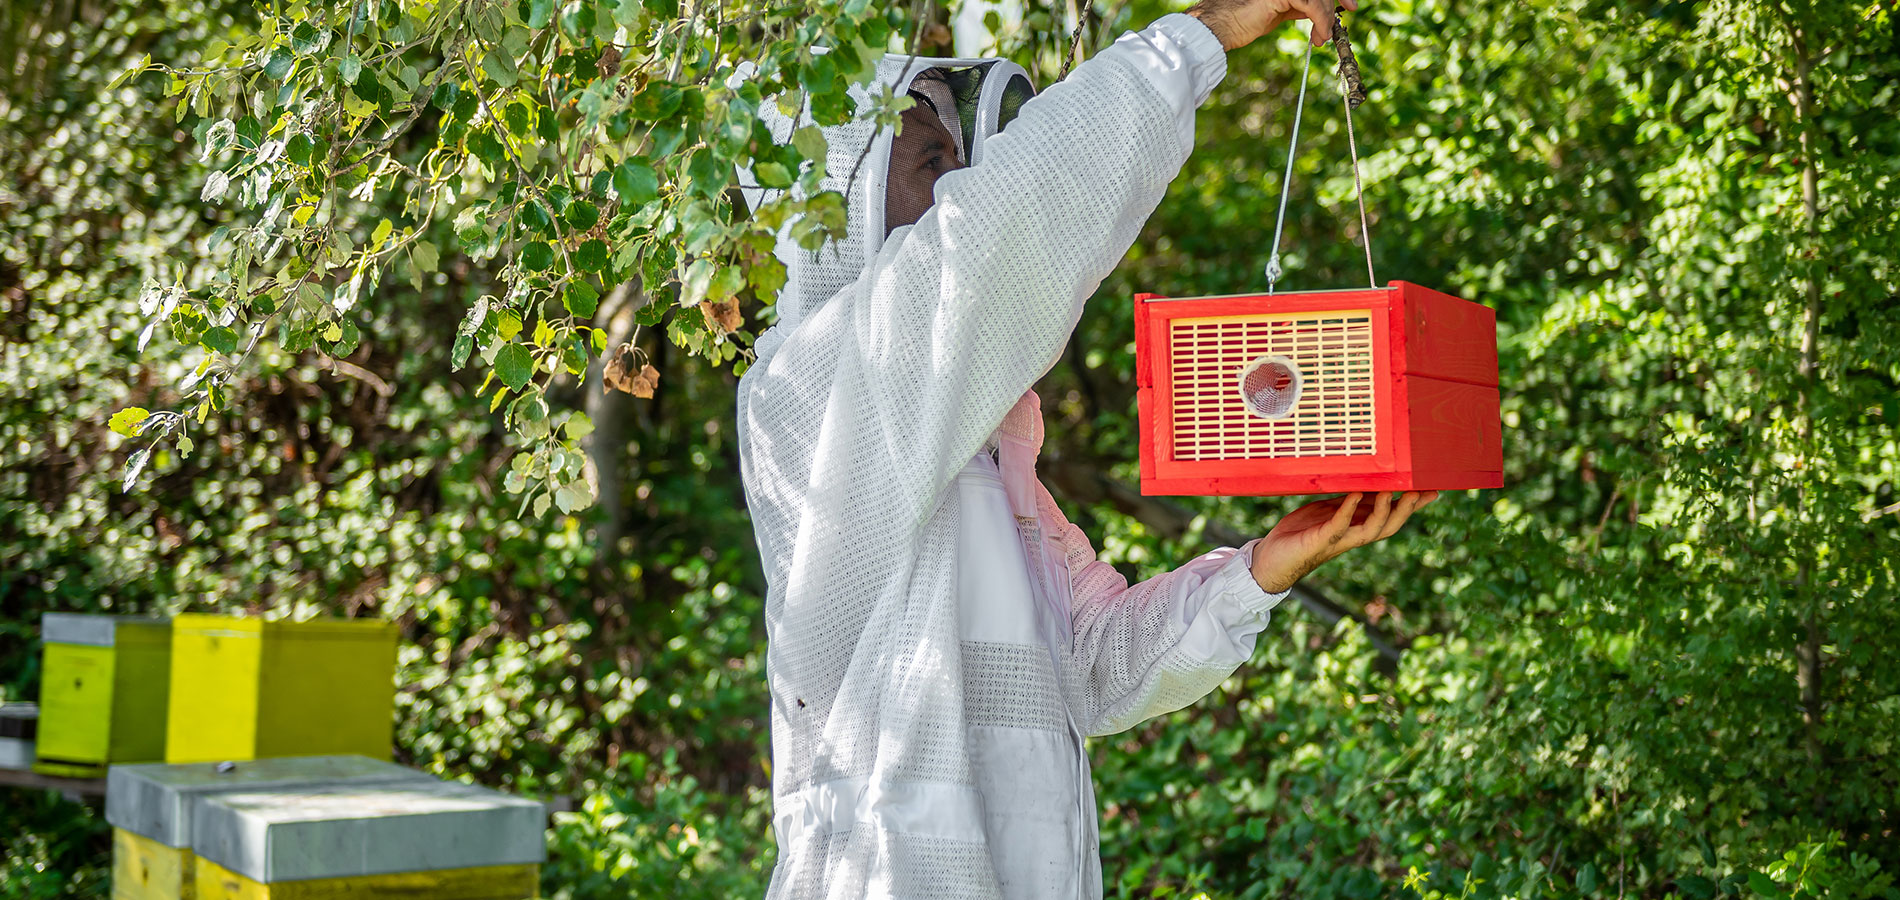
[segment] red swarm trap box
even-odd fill
[[[1268,496],[1384,490],[1446,490],[1502,487],[1502,466],[1495,317],[1492,309],[1417,285],[1393,281],[1387,288],[1182,298],[1137,294],[1135,319],[1142,492],[1149,495]]]

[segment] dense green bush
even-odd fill
[[[1888,648],[1899,633],[1900,331],[1900,125],[1894,116],[1897,19],[1885,4],[1382,1],[1355,28],[1373,97],[1356,115],[1380,274],[1458,291],[1499,310],[1507,487],[1445,498],[1398,538],[1321,571],[1307,585],[1351,614],[1330,628],[1288,601],[1251,664],[1204,704],[1094,745],[1110,894],[1134,897],[1781,897],[1900,898],[1900,665]],[[555,446],[492,413],[482,367],[451,373],[459,325],[482,296],[507,295],[509,254],[460,253],[451,214],[429,224],[441,264],[416,286],[401,266],[345,314],[361,341],[260,342],[184,449],[161,442],[129,492],[119,488],[133,445],[106,425],[121,407],[177,408],[180,381],[217,351],[190,317],[141,344],[148,282],[210,292],[231,251],[212,236],[258,215],[200,199],[217,157],[200,154],[218,113],[171,106],[160,73],[112,83],[142,55],[171,66],[230,60],[225,47],[277,14],[243,4],[10,13],[5,34],[38,39],[47,51],[9,73],[0,136],[0,688],[10,700],[37,692],[37,616],[48,610],[382,616],[402,623],[399,758],[423,768],[537,796],[575,799],[552,823],[544,894],[561,898],[758,896],[770,863],[760,578],[738,489],[730,425],[731,377],[635,319],[634,305],[680,289],[604,291],[592,326],[637,346],[661,376],[652,400],[599,392],[599,372],[542,378],[552,418],[585,410],[594,431]],[[1260,532],[1295,501],[1141,499],[1134,491],[1130,293],[1230,292],[1259,285],[1299,69],[1292,39],[1240,52],[1201,121],[1201,148],[1126,262],[1098,294],[1065,361],[1043,384],[1052,435],[1044,475],[1109,558],[1137,577],[1175,564],[1213,542]],[[1353,286],[1362,270],[1344,131],[1321,52],[1292,187],[1288,287]],[[107,833],[95,810],[12,790],[0,808],[0,897],[102,896]],[[573,515],[524,513],[509,472],[519,452],[580,452],[601,504]],[[1002,48],[1053,78],[1066,23],[1033,9]],[[375,192],[346,201],[359,246],[401,203]],[[1094,42],[1163,9],[1137,2],[1087,35]],[[750,282],[739,293],[750,322],[769,310]],[[427,153],[435,121],[395,155]]]

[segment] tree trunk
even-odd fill
[[[585,441],[585,451],[595,474],[600,511],[596,536],[598,551],[597,567],[604,572],[614,571],[620,558],[619,543],[625,529],[624,475],[629,432],[632,422],[631,396],[621,391],[603,390],[602,371],[606,358],[602,357],[590,365],[583,388],[585,410],[595,427]],[[596,327],[606,329],[609,352],[631,338],[635,328],[635,312],[645,303],[645,294],[628,281],[609,292],[596,316]]]

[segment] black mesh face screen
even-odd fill
[[[911,82],[910,96],[919,103],[929,107],[956,141],[956,156],[966,166],[969,162],[968,143],[961,128],[956,98],[952,89],[945,79],[945,70],[937,67],[921,71]]]
[[[976,118],[982,84],[991,64],[986,63],[948,72],[945,77],[956,100],[957,112],[965,146],[974,146],[978,131]]]
[[[933,189],[937,176],[968,164],[983,128],[977,120],[983,89],[996,63],[986,62],[959,69],[931,68],[918,73],[911,82],[910,95],[917,104],[903,114],[903,130],[892,139],[885,207],[885,235],[898,226],[914,224],[934,202]],[[1012,121],[1035,92],[1027,78],[1012,72],[1002,87],[997,121],[990,133],[999,132]]]
[[[938,177],[963,165],[956,155],[956,139],[925,101],[902,113],[902,129],[892,138],[885,199],[885,235],[895,228],[916,223],[934,202],[934,186]]]
[[[1035,92],[1029,81],[1021,75],[1012,75],[1005,86],[1000,106],[996,131],[1001,132],[1016,117],[1023,105],[1034,96]]]

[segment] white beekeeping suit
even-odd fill
[[[999,112],[1030,91],[1021,70],[998,61],[885,58],[878,79],[901,93],[921,69],[978,75],[986,90],[959,99],[970,166],[941,176],[930,211],[883,238],[883,205],[890,138],[861,123],[828,129],[830,185],[842,191],[860,157],[866,165],[848,202],[848,237],[816,255],[784,247],[791,278],[779,304],[780,323],[758,340],[759,359],[741,381],[738,408],[743,476],[768,581],[767,620],[777,858],[770,898],[1096,898],[1102,894],[1095,805],[1082,741],[1185,706],[1213,689],[1247,658],[1280,595],[1265,594],[1250,576],[1251,547],[1213,553],[1131,588],[1065,520],[1032,472],[1043,432],[1032,384],[1058,359],[1087,298],[1127,250],[1191,150],[1195,110],[1226,71],[1221,43],[1195,18],[1174,14],[1122,39],[1032,101],[997,134]]]

